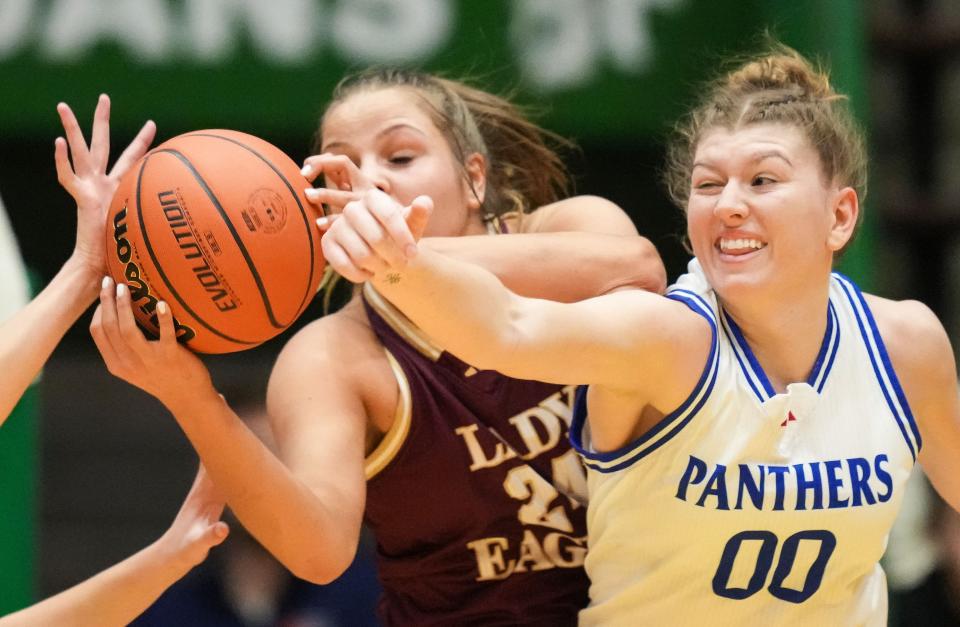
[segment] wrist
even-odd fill
[[[70,286],[72,291],[76,293],[78,299],[84,307],[89,306],[98,296],[104,275],[101,269],[94,267],[86,261],[81,256],[74,253],[63,265],[58,273],[57,277],[62,277]]]
[[[194,383],[181,381],[167,394],[157,394],[158,398],[176,418],[179,422],[199,420],[209,423],[225,406],[223,397],[217,392],[208,376],[205,376],[204,381]]]
[[[171,535],[169,530],[142,550],[142,555],[148,563],[153,564],[156,569],[156,574],[171,584],[186,575],[196,564],[186,546]]]

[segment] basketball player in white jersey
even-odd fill
[[[381,226],[361,232],[343,218],[325,226],[324,249],[347,248],[352,237],[361,236],[378,255],[362,262],[378,289],[436,342],[473,366],[542,381],[584,383],[570,435],[589,467],[588,556],[591,601],[579,616],[583,625],[884,625],[886,618],[886,585],[879,563],[911,469],[919,460],[937,489],[955,509],[960,505],[960,420],[953,353],[942,325],[924,305],[863,295],[853,283],[830,270],[856,229],[866,178],[861,136],[827,78],[793,50],[778,46],[713,83],[699,106],[681,123],[669,164],[670,190],[685,212],[694,261],[665,297],[642,291],[619,292],[568,305],[517,297],[484,271],[414,246],[433,203],[423,196],[404,208],[373,191],[351,210],[368,212]]]
[[[77,203],[77,235],[75,249],[58,273],[33,300],[0,324],[0,426],[5,421],[63,336],[97,297],[105,270],[105,220],[109,203],[122,175],[147,151],[156,131],[153,122],[147,122],[108,173],[110,98],[101,94],[96,110],[89,146],[70,107],[62,103],[57,107],[66,136],[55,141],[55,159],[59,182]],[[155,601],[162,592],[204,559],[210,548],[221,543],[228,534],[227,524],[219,521],[225,502],[201,466],[193,485],[173,523],[160,539],[133,555],[90,578],[39,603],[0,618],[0,627],[30,627],[38,625],[62,625],[103,627],[127,625]]]

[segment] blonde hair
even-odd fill
[[[486,164],[486,190],[480,207],[482,220],[498,228],[500,219],[509,215],[520,220],[529,210],[558,201],[568,195],[571,186],[569,174],[557,150],[572,148],[571,142],[534,124],[518,107],[505,98],[470,86],[466,83],[412,70],[393,68],[375,68],[344,77],[336,86],[319,124],[314,141],[314,153],[321,152],[323,123],[330,110],[356,93],[397,87],[410,89],[419,97],[424,109],[446,140],[464,179],[471,182],[466,169],[466,159],[475,152],[483,156]],[[340,277],[328,266],[320,287],[324,313],[330,312],[333,295]]]
[[[738,67],[711,83],[700,103],[675,126],[673,138],[668,145],[664,178],[671,200],[685,211],[689,196],[693,159],[698,144],[707,130],[718,127],[735,130],[751,124],[773,122],[795,126],[802,132],[819,155],[826,181],[855,189],[861,201],[865,198],[867,185],[866,154],[863,134],[850,112],[846,96],[839,94],[832,88],[826,71],[814,65],[796,51],[780,43],[773,42],[768,51],[744,62]]]
[[[462,82],[416,71],[392,68],[378,68],[345,77],[335,88],[327,112],[356,92],[398,87],[411,89],[420,97],[426,111],[445,138],[464,176],[468,181],[465,163],[470,154],[478,153],[484,157],[486,164],[487,189],[481,208],[485,220],[510,214],[522,214],[531,209],[557,201],[567,195],[570,185],[569,175],[557,151],[561,147],[570,147],[570,142],[540,127],[529,120],[518,107],[504,98],[470,86]],[[320,124],[314,148],[319,152],[325,112]]]

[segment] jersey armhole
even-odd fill
[[[700,295],[686,289],[675,289],[668,292],[667,297],[685,304],[696,313],[704,317],[711,326],[711,348],[697,384],[682,404],[640,437],[620,448],[609,452],[595,452],[590,444],[586,397],[588,386],[581,386],[577,391],[570,433],[571,444],[582,457],[587,467],[603,473],[613,473],[628,467],[665,444],[685,427],[701,409],[709,397],[717,377],[719,353],[716,316],[714,311]]]
[[[397,382],[399,391],[397,405],[394,418],[390,428],[373,451],[365,458],[365,474],[368,482],[384,469],[396,456],[399,452],[408,435],[412,421],[412,401],[409,383],[403,369],[389,350],[383,349]]]

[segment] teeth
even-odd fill
[[[766,245],[758,240],[752,239],[720,239],[720,246],[721,250],[740,249],[750,248],[757,249],[763,248]]]

